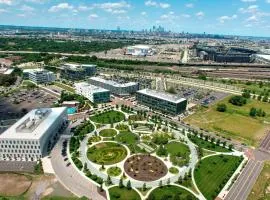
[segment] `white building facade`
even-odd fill
[[[92,85],[86,82],[82,82],[80,83],[75,83],[75,85],[76,93],[85,97],[91,101],[93,103],[108,103],[110,100],[110,91],[106,89]]]
[[[32,81],[36,83],[37,84],[42,84],[54,82],[56,79],[56,77],[54,73],[47,70],[41,69],[35,69],[31,70],[24,70],[24,73],[27,78]]]
[[[8,129],[4,133],[0,135],[0,160],[9,160],[30,161],[34,161],[38,160],[44,156],[47,152],[49,143],[52,143],[56,139],[56,135],[61,133],[68,123],[66,107],[62,107],[58,108],[43,108],[32,110]]]

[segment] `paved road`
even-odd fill
[[[95,200],[103,200],[107,199],[105,198],[98,193],[98,188],[92,183],[84,177],[71,165],[68,167],[66,167],[66,163],[67,164],[61,154],[62,146],[62,144],[65,139],[65,137],[61,137],[58,142],[55,146],[51,153],[51,162],[57,178],[67,189],[76,195],[80,197],[85,196],[90,199]]]
[[[243,170],[242,171],[237,180],[231,188],[225,198],[225,200],[243,200],[247,199],[254,185],[262,170],[264,165],[264,161],[269,160],[270,160],[270,134],[267,134],[265,138],[262,141],[260,145],[259,149],[253,151],[247,164]]]
[[[238,179],[234,184],[233,186],[225,198],[225,200],[246,200],[261,171],[263,167],[263,161],[261,161],[250,159],[247,164],[241,173],[241,174]]]

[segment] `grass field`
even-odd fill
[[[270,199],[269,187],[270,185],[270,162],[266,162],[268,163],[265,163],[264,167],[253,188],[248,198],[248,200],[266,200]]]
[[[196,136],[190,135],[189,134],[189,139],[195,144],[204,149],[205,149],[218,152],[230,152],[230,150],[221,146],[216,145],[208,141],[206,141]]]
[[[75,89],[68,85],[58,82],[54,82],[54,86],[55,84],[56,86],[61,88],[69,92],[74,93],[75,93]]]
[[[87,154],[88,159],[95,163],[100,164],[108,165],[115,164],[121,161],[127,156],[127,152],[126,148],[119,144],[114,143],[110,142],[103,142],[105,143],[100,143],[88,149]]]
[[[117,135],[117,131],[113,129],[104,129],[100,131],[99,134],[100,136],[105,137],[113,137]]]
[[[115,187],[113,187],[109,189],[109,193],[110,197],[111,200],[141,200],[141,199],[138,193],[134,190],[129,190],[126,188],[120,188],[117,186]]]
[[[247,144],[252,145],[256,145],[261,138],[262,138],[266,131],[270,126],[263,121],[270,122],[270,104],[262,102],[255,100],[248,100],[248,103],[244,106],[240,107],[232,105],[228,101],[230,97],[228,97],[223,100],[217,103],[225,103],[227,106],[227,111],[223,113],[216,111],[217,104],[213,105],[208,108],[201,107],[196,113],[185,119],[185,122],[194,126],[210,131],[217,132],[221,135],[230,138],[235,139]],[[249,116],[249,112],[252,107],[259,108],[263,109],[267,114],[265,118],[253,118]]]
[[[240,157],[224,155],[222,156],[213,156],[203,159],[196,167],[194,173],[194,177],[197,185],[199,189],[205,197],[209,200],[215,199],[215,198],[221,190],[242,161],[242,158]]]
[[[189,192],[188,191],[176,186],[162,186],[164,187],[160,187],[152,191],[149,196],[149,199],[160,200],[167,199],[165,200],[182,199],[189,200],[193,200],[197,199],[194,195]]]
[[[96,115],[91,117],[90,119],[94,122],[96,123],[107,124],[115,123],[123,121],[125,118],[124,114],[120,112],[116,111],[109,111],[107,112],[106,112],[99,114]]]
[[[138,140],[139,139],[138,136],[133,133],[129,131],[121,131],[116,137],[116,141],[127,144],[135,144]]]
[[[167,149],[169,154],[175,155],[179,155],[179,154],[183,155],[186,154],[190,154],[190,151],[187,145],[184,144],[179,142],[171,142],[165,145],[165,146]]]

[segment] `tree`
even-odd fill
[[[119,181],[119,188],[123,188],[124,186],[122,177]]]
[[[163,185],[162,180],[160,180],[159,185],[159,187],[162,187]]]
[[[182,184],[183,183],[183,179],[182,176],[179,176],[178,181],[179,184]]]
[[[250,109],[249,115],[252,117],[256,117],[257,113],[257,109],[253,107]]]
[[[223,103],[222,104],[218,104],[216,110],[219,112],[226,112],[227,110],[227,105]]]
[[[230,98],[229,102],[234,105],[238,106],[242,106],[246,104],[247,103],[247,99],[242,96],[234,96]]]
[[[170,177],[167,181],[167,185],[170,185]]]
[[[146,182],[145,184],[144,182],[142,190],[145,191],[147,190],[146,186]]]
[[[245,89],[242,94],[242,98],[243,97],[247,99],[249,99],[251,96],[250,91]]]
[[[107,180],[107,184],[110,185],[112,184],[111,178],[108,174]]]
[[[130,179],[127,183],[127,189],[130,190],[132,189]]]

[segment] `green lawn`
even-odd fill
[[[186,154],[190,154],[190,150],[189,150],[188,146],[180,142],[171,142],[165,145],[165,146],[167,149],[169,154],[176,155],[182,154],[180,155]]]
[[[94,122],[96,123],[107,124],[115,123],[123,121],[125,118],[124,114],[120,112],[116,111],[109,111],[99,114],[96,115],[91,117],[90,119]]]
[[[115,164],[121,161],[127,156],[127,152],[126,148],[119,144],[111,142],[103,142],[105,143],[100,143],[96,145],[95,145],[88,149],[87,154],[88,159],[95,163],[100,164],[108,165]]]
[[[182,188],[175,186],[165,186],[157,188],[151,192],[148,199],[151,200],[172,200],[176,199],[185,200],[196,200],[197,198],[192,194],[188,191]]]
[[[189,139],[195,144],[204,149],[205,149],[218,152],[230,152],[230,150],[221,146],[216,145],[208,141],[206,141],[198,137],[193,135],[189,135]]]
[[[109,189],[109,193],[110,197],[111,200],[141,200],[141,199],[138,193],[134,190],[129,190],[126,188],[120,188],[117,186],[115,187],[113,187]]]
[[[133,133],[129,131],[122,131],[116,136],[115,140],[116,138],[116,141],[127,144],[134,144],[138,141],[139,137]]]
[[[214,105],[207,108],[202,107],[194,114],[183,120],[187,123],[200,128],[211,131],[217,132],[223,136],[241,141],[247,144],[252,145],[256,145],[264,135],[266,131],[270,126],[263,121],[270,122],[270,104],[262,102],[255,100],[248,100],[247,104],[241,107],[232,105],[227,101],[231,98],[228,97]],[[267,114],[265,118],[253,118],[249,116],[249,111],[253,107],[264,110]],[[218,103],[223,103],[227,105],[227,110],[225,113],[216,111],[216,108]]]
[[[55,84],[56,86],[65,90],[72,93],[75,93],[75,89],[72,87],[68,85],[58,82],[54,82],[54,86]]]
[[[117,135],[117,131],[113,129],[104,129],[100,131],[99,134],[100,136],[105,137],[113,137]]]
[[[209,200],[215,199],[215,198],[227,182],[234,172],[238,167],[242,160],[242,158],[240,157],[226,155],[220,156],[221,155],[217,156],[212,156],[202,160],[200,162],[196,167],[194,173],[194,177],[197,185],[199,189],[205,197]]]
[[[111,167],[107,170],[107,174],[110,176],[114,176],[112,177],[119,176],[121,174],[122,170],[118,167]]]

